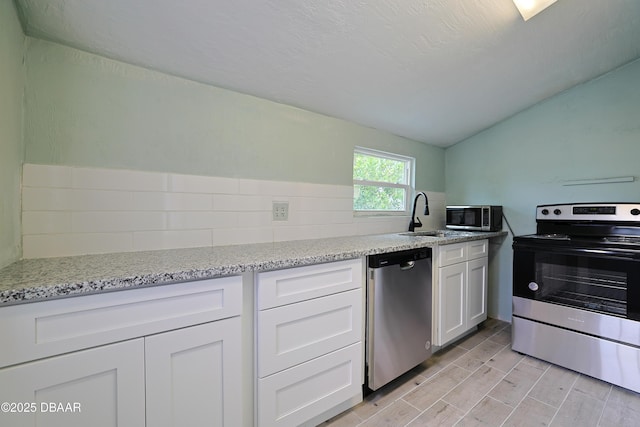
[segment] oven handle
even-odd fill
[[[576,255],[596,257],[605,257],[640,261],[640,251],[634,250],[625,250],[603,249],[587,248],[581,247],[567,248],[565,247],[561,248],[550,246],[533,245],[518,243],[514,243],[513,246],[514,251],[521,250],[543,252],[551,252],[556,254],[569,255]]]

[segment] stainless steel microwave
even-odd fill
[[[470,205],[466,206],[446,206],[446,228],[452,229],[478,231],[500,231],[502,228],[502,206],[490,205]]]

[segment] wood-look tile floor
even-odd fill
[[[473,334],[440,351],[424,363],[398,379],[366,397],[362,403],[322,424],[323,427],[382,426],[396,427],[439,426],[544,426],[579,427],[598,426],[605,427],[640,426],[640,395],[593,378],[514,352],[510,349],[511,329],[508,323],[489,319]]]

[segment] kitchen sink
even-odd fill
[[[447,237],[466,237],[475,235],[471,232],[454,230],[450,230],[440,230],[422,231],[406,232],[398,233],[399,235],[413,237],[440,237],[438,238]]]
[[[431,231],[420,231],[408,232],[398,233],[398,234],[403,236],[418,237],[424,237],[422,236],[431,237],[446,237],[447,235],[447,231],[441,230],[435,230]]]

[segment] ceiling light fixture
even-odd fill
[[[525,22],[531,18],[557,1],[558,0],[513,0]]]

